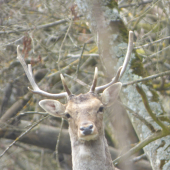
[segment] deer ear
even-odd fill
[[[46,100],[41,100],[39,103],[40,106],[47,112],[51,115],[57,117],[62,117],[65,115],[63,114],[65,111],[65,106],[63,104],[56,100],[44,99]]]
[[[117,99],[119,95],[122,85],[122,83],[120,82],[118,82],[114,84],[104,90],[102,94],[102,103],[107,106],[109,106],[113,104]]]

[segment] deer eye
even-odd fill
[[[102,105],[101,108],[100,106],[98,112],[103,112],[104,108]]]
[[[69,113],[67,113],[64,115],[68,118],[70,118],[71,117]]]

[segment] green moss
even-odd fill
[[[139,56],[136,51],[134,51],[135,55],[135,58],[132,59],[131,64],[131,68],[133,71],[133,73],[139,76],[146,77],[147,76],[147,72],[146,71],[143,67],[142,61],[142,57]]]
[[[115,8],[118,9],[118,6],[116,1],[114,0],[106,0],[107,6],[111,9]]]
[[[123,43],[124,42],[128,43],[128,31],[126,27],[123,22],[124,21],[119,21],[118,24],[118,28],[120,29],[120,33],[123,39]]]
[[[112,138],[107,130],[105,130],[105,136],[107,140],[109,146],[110,146],[114,147],[114,143],[112,139]]]
[[[167,89],[169,89],[170,85],[170,83],[166,83],[165,85],[164,83],[164,88]]]
[[[152,32],[156,33],[157,32],[163,28],[164,26],[160,21],[159,25],[158,23],[154,24],[146,23],[141,23],[137,24],[137,29],[145,28],[143,29],[148,31],[148,32],[152,30]]]
[[[157,90],[153,90],[155,89],[149,87],[149,89],[152,94],[152,96],[151,101],[155,102],[159,102],[159,96],[156,91]]]

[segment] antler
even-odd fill
[[[90,92],[94,93],[95,91],[96,86],[97,82],[98,74],[98,69],[99,68],[95,67],[95,71],[92,85],[89,92]]]
[[[65,80],[62,74],[60,74],[60,75],[62,82],[62,83],[64,87],[66,92],[67,92],[68,96],[71,96],[72,94],[68,88],[66,84]]]
[[[23,67],[29,81],[33,89],[33,90],[28,87],[28,88],[32,93],[39,94],[39,95],[55,99],[67,97],[69,94],[67,90],[67,93],[65,92],[57,94],[52,94],[44,91],[39,88],[35,81],[33,76],[31,64],[28,64],[28,68],[21,54],[19,48],[19,44],[17,47],[17,58],[20,62],[22,66]]]
[[[131,54],[133,47],[133,31],[129,31],[129,38],[127,51],[123,65],[124,66],[119,67],[119,68],[116,75],[112,80],[111,82],[105,85],[101,86],[95,88],[95,92],[97,93],[101,92],[108,87],[117,82],[118,82],[123,75],[127,67],[128,63],[130,59]]]
[[[32,84],[33,90],[28,87],[29,90],[33,93],[41,95],[47,97],[55,99],[67,97],[72,95],[72,94],[68,88],[66,84],[65,80],[62,74],[60,74],[61,79],[64,87],[66,91],[66,92],[61,93],[57,94],[54,94],[46,92],[40,89],[36,83],[33,77],[32,71],[31,64],[28,64],[28,68],[19,50],[19,44],[17,47],[17,58],[20,62],[22,66],[23,67],[28,79],[29,79],[31,86]],[[119,68],[116,75],[112,80],[111,82],[107,84],[102,86],[96,87],[98,74],[98,70],[96,66],[95,71],[93,82],[89,92],[95,93],[94,92],[98,93],[102,91],[113,84],[119,81],[120,79],[123,75],[127,67],[128,61],[129,63],[131,53],[133,48],[133,31],[129,31],[129,39],[127,52],[125,58],[123,65],[124,66],[119,67]]]

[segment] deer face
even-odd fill
[[[71,96],[69,99],[67,104],[65,105],[56,100],[50,100],[48,99],[40,101],[40,106],[50,114],[57,117],[61,117],[67,119],[69,123],[69,131],[71,136],[74,137],[79,140],[83,140],[87,141],[92,140],[96,140],[98,136],[103,134],[104,133],[103,122],[103,115],[104,107],[105,107],[112,104],[117,98],[121,88],[121,83],[119,82],[120,83],[116,83],[109,87],[104,90],[100,99],[93,93],[79,94],[81,95],[75,96]]]
[[[74,137],[76,137],[80,140],[87,140],[87,141],[96,139],[98,136],[98,135],[102,133],[102,131],[103,107],[104,107],[100,100],[92,94],[90,93],[86,93],[88,94],[81,94],[72,98],[68,103],[68,104],[65,111],[66,116],[69,117],[68,119],[70,131]]]

